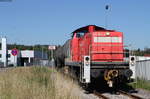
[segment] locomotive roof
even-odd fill
[[[90,26],[94,26],[96,31],[101,30],[107,30],[105,28],[94,25],[90,25],[82,27],[78,29],[77,29],[71,33],[75,33],[84,31],[88,31],[88,27]]]

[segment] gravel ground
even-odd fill
[[[102,95],[106,96],[111,99],[131,99],[126,96],[122,95],[117,95],[108,93],[105,93]],[[82,92],[84,93],[81,95],[81,99],[99,99],[99,97],[98,97],[93,94],[85,94],[83,90]]]
[[[81,95],[81,98],[84,99],[99,99],[99,97],[98,97],[93,94],[87,94],[83,91],[81,91],[85,94]]]
[[[120,94],[121,95],[118,95],[107,93],[102,94],[104,95],[111,99],[130,99],[128,97]]]
[[[141,89],[137,89],[137,93],[131,93],[134,95],[142,97],[144,99],[150,99],[150,91],[145,90]],[[103,95],[111,99],[132,99],[127,96],[125,96],[121,94],[117,95],[109,93],[103,93]],[[80,91],[80,93],[81,99],[100,99],[98,97],[91,93],[92,94],[86,94],[84,90]]]
[[[137,91],[137,93],[133,93],[131,94],[136,95],[141,97],[145,99],[150,99],[150,91],[149,91],[142,89],[136,89]]]

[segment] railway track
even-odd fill
[[[96,91],[93,91],[94,95],[98,96],[100,99],[109,99],[109,98],[100,93]]]
[[[120,97],[123,96],[124,96],[129,99],[144,99],[144,98],[134,95],[131,94],[127,92],[121,90],[117,91],[120,93]],[[92,93],[101,99],[111,99],[110,95],[106,96],[108,95],[104,95],[96,91],[92,91],[94,92]],[[121,99],[119,98],[114,95],[115,96],[111,95],[112,97],[116,99]],[[119,96],[119,95],[118,94],[118,96]],[[124,98],[123,97],[123,99],[124,99]]]
[[[144,99],[144,98],[134,95],[131,94],[121,90],[119,90],[119,93],[128,97],[132,99]]]

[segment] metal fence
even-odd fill
[[[150,60],[139,60],[141,61],[137,61],[136,64],[136,77],[147,80],[150,80]]]
[[[55,66],[55,64],[54,60],[37,60],[39,61],[35,61],[29,66],[51,66],[49,67]]]

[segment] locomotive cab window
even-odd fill
[[[83,37],[85,33],[81,32],[77,32],[79,33],[76,33],[76,37],[78,38]]]

